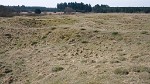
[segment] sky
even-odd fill
[[[11,5],[9,6],[18,5],[22,6],[20,5],[31,6],[37,6],[52,7],[56,7],[57,5],[57,3],[66,2],[82,2],[87,4],[91,4],[93,6],[97,4],[106,4],[112,7],[150,7],[150,0],[0,0],[0,5]]]

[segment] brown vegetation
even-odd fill
[[[33,16],[17,16],[9,18],[0,17],[0,84],[58,84],[129,84],[131,83],[136,84],[149,84],[150,82],[150,38],[149,40],[150,34],[150,15],[148,14],[78,14],[74,15],[61,15]]]

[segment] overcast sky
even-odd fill
[[[125,7],[129,6],[132,7],[130,6],[139,7],[144,7],[142,6],[146,7],[150,7],[150,0],[0,0],[0,4],[3,5],[12,5],[10,6],[15,5],[19,5],[34,6],[39,6],[52,7],[56,7],[57,3],[66,2],[75,2],[75,1],[77,2],[81,2],[89,4],[89,3],[93,6],[96,4],[106,4],[110,6],[119,6],[117,7],[123,6],[127,6]]]

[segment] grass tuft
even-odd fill
[[[112,32],[112,35],[118,35],[120,33],[116,32]]]
[[[118,68],[114,70],[114,73],[120,75],[128,75],[129,74],[129,70],[126,69],[122,67],[120,68]]]
[[[58,72],[64,70],[64,68],[62,67],[56,66],[58,67],[53,67],[52,70],[52,72]]]
[[[33,45],[35,45],[39,42],[34,41],[30,44]]]
[[[146,72],[150,73],[150,67],[140,66],[133,66],[135,67],[131,67],[131,70],[134,72],[140,72],[138,73],[142,72]]]
[[[148,32],[146,31],[142,31],[141,34],[146,34],[147,36]]]
[[[87,30],[83,28],[82,28],[81,30]]]
[[[82,43],[90,43],[87,41],[82,41]]]

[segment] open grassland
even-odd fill
[[[150,14],[125,14],[88,14],[66,15],[56,15],[27,17],[25,16],[18,16],[10,18],[0,18],[0,84],[64,84],[150,84]]]

